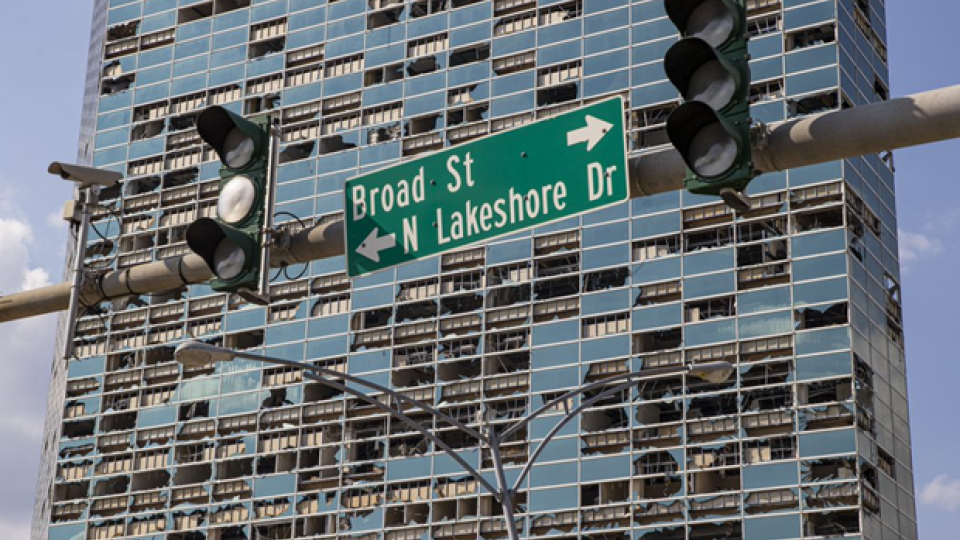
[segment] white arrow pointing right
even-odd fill
[[[606,122],[590,115],[586,115],[585,119],[587,124],[585,127],[576,129],[567,133],[567,144],[570,146],[586,142],[588,152],[592,150],[603,138],[608,131],[614,126],[610,123]]]
[[[356,252],[373,261],[379,263],[380,261],[380,252],[395,247],[396,243],[395,234],[391,234],[377,237],[379,229],[375,227],[356,250]]]

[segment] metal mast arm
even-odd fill
[[[960,138],[960,85],[882,102],[805,117],[762,128],[759,132],[753,152],[755,168],[760,172],[771,172],[952,139]],[[187,284],[208,281],[213,275],[200,257],[191,254],[106,273],[98,279],[84,284],[80,298],[85,305],[93,305],[104,300],[130,295],[168,291]],[[682,189],[686,167],[679,154],[670,147],[630,157],[631,197],[635,198]],[[321,224],[294,234],[285,245],[273,246],[272,266],[292,264],[341,255],[344,251],[343,222]],[[71,289],[67,283],[0,297],[0,323],[67,309]]]

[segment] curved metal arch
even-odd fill
[[[346,380],[384,393],[392,398],[406,402],[447,421],[490,446],[490,440],[467,426],[426,404],[382,386],[350,375],[311,364],[241,352],[230,351],[235,357],[261,361],[267,363],[304,369],[306,378],[349,394],[397,418],[430,440],[460,465],[496,498],[497,502],[503,504],[503,493],[489,483],[474,467],[470,465],[454,450],[430,431],[417,422],[411,419],[398,408],[391,407],[359,390],[337,382],[323,378],[310,372],[316,372],[333,378]]]
[[[430,440],[446,453],[487,489],[496,498],[497,502],[502,503],[502,495],[500,491],[492,486],[474,467],[469,464],[444,442],[431,432],[415,421],[411,419],[398,409],[393,408],[372,397],[365,394],[359,390],[347,386],[334,381],[327,380],[311,373],[304,373],[305,377],[309,379],[352,395],[397,418]]]
[[[520,487],[530,472],[533,465],[541,455],[544,449],[567,423],[581,414],[587,408],[588,408],[598,401],[610,395],[629,388],[635,384],[636,380],[633,379],[614,387],[606,389],[595,396],[585,401],[575,409],[568,412],[560,422],[552,428],[540,443],[537,448],[527,461],[513,485],[510,489],[511,493],[516,492]]]
[[[676,367],[660,368],[643,372],[630,372],[605,378],[590,384],[568,392],[548,402],[516,424],[512,426],[501,434],[499,439],[503,440],[514,434],[538,417],[555,407],[565,402],[571,398],[621,380],[635,381],[660,376],[683,374],[691,372],[694,368],[689,364],[682,367]]]
[[[394,390],[349,374],[306,363],[242,352],[230,351],[235,357],[255,360],[307,370],[338,379],[342,379],[388,395],[400,401],[405,402],[449,423],[486,444],[490,443],[489,439],[478,431],[466,425],[452,417],[425,403],[400,393]],[[319,382],[326,382],[324,379]]]

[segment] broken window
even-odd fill
[[[489,114],[489,104],[482,103],[461,108],[449,109],[447,116],[447,126],[455,126],[460,124],[483,121],[486,120]]]
[[[372,30],[401,22],[404,6],[401,6],[374,12],[369,14],[367,17],[367,29]]]
[[[805,536],[839,537],[854,534],[860,531],[860,515],[858,511],[854,510],[842,511],[815,513],[807,513],[803,514],[804,532]]]
[[[536,54],[532,51],[493,59],[492,68],[496,75],[501,76],[533,68],[536,64]]]
[[[208,401],[198,401],[181,405],[179,407],[179,413],[178,417],[179,421],[186,421],[198,418],[205,418],[210,417],[210,405]]]
[[[584,292],[591,292],[621,287],[625,286],[629,275],[628,267],[620,267],[589,273],[584,276]]]
[[[249,331],[239,332],[232,334],[228,334],[223,337],[223,346],[226,348],[241,350],[246,350],[262,346],[264,339],[264,330],[253,330]]]
[[[379,67],[371,69],[365,72],[364,77],[364,86],[371,86],[379,84],[389,83],[394,81],[403,79],[404,75],[404,64],[393,64],[387,66]]]
[[[736,491],[740,489],[740,468],[724,469],[696,472],[688,475],[688,486],[689,494],[693,495],[697,495]]]
[[[214,14],[221,14],[250,6],[250,0],[214,0]]]
[[[831,23],[816,27],[808,28],[791,32],[785,36],[787,52],[834,42],[836,39],[836,31],[835,24]]]
[[[751,365],[746,371],[741,372],[741,386],[745,388],[757,386],[764,386],[774,384],[782,384],[792,379],[793,368],[791,360],[784,362],[775,362]]]
[[[405,134],[408,136],[431,132],[436,130],[442,127],[442,117],[440,113],[430,115],[408,120],[405,125]]]
[[[402,323],[437,317],[438,311],[438,306],[436,301],[422,301],[402,304],[397,307],[396,316],[396,323]],[[384,309],[389,312],[389,308]],[[381,312],[385,310],[376,310]]]
[[[487,293],[487,308],[493,308],[502,307],[529,302],[531,297],[531,286],[527,284],[510,287],[502,287],[492,290]]]
[[[793,214],[794,226],[794,232],[798,233],[827,228],[843,227],[843,207],[837,206],[832,208],[811,212]]]
[[[468,294],[449,297],[444,297],[441,301],[441,314],[454,314],[472,312],[483,308],[484,298],[482,294]]]
[[[734,295],[729,297],[714,298],[688,302],[685,305],[685,318],[686,322],[695,322],[734,316],[736,315],[736,303]]]
[[[321,155],[333,153],[354,148],[358,145],[356,142],[346,140],[345,136],[339,135],[334,135],[320,140],[320,147],[319,152]]]
[[[684,234],[685,248],[685,252],[693,252],[701,250],[713,249],[727,245],[733,242],[733,233],[731,227],[722,227],[718,228],[686,233]]]
[[[213,14],[213,2],[206,2],[204,3],[196,4],[189,7],[181,8],[178,12],[177,24],[180,25],[209,17]]]
[[[824,306],[803,308],[795,310],[795,327],[799,330],[812,329],[847,324],[848,322],[848,305],[846,302]]]
[[[538,281],[534,286],[534,299],[539,300],[543,300],[578,294],[580,291],[580,278],[576,275],[556,279],[544,280]]]
[[[788,256],[786,240],[772,240],[766,242],[737,247],[737,266],[741,268],[747,266],[751,266],[785,260]]]
[[[436,71],[440,68],[440,66],[436,58],[432,56],[418,58],[417,60],[409,61],[406,66],[406,72],[410,77],[415,76]]]
[[[794,402],[792,389],[788,386],[768,388],[742,393],[743,412],[779,410],[792,407]]]
[[[682,344],[682,333],[680,328],[673,329],[658,330],[649,332],[634,334],[633,339],[633,350],[634,354],[641,354],[677,348]]]
[[[417,18],[441,12],[447,9],[448,0],[417,0],[411,3],[411,16]]]
[[[798,398],[800,403],[805,405],[829,403],[847,401],[852,397],[852,381],[848,378],[834,380],[812,382],[798,386]]]
[[[762,463],[774,461],[794,459],[796,456],[796,444],[795,437],[791,435],[787,436],[748,440],[743,442],[743,458],[746,463]]]
[[[281,163],[285,163],[304,159],[316,156],[316,141],[311,141],[303,143],[288,145],[280,152],[279,161]]]
[[[476,45],[461,49],[451,52],[449,60],[449,67],[451,68],[470,63],[489,59],[491,51],[490,45],[487,42],[482,44]]]
[[[669,282],[639,286],[633,306],[644,306],[671,302],[679,300],[681,296],[681,281],[678,280]]]
[[[555,24],[582,16],[583,8],[581,0],[572,1],[539,10],[539,25],[544,26]]]
[[[590,338],[623,333],[628,332],[630,327],[629,313],[618,313],[616,314],[609,314],[596,317],[583,318],[581,325],[583,338]]]
[[[537,106],[540,107],[552,104],[561,103],[576,100],[579,96],[579,83],[567,83],[562,85],[541,89],[537,91]]]
[[[688,419],[710,418],[712,417],[733,415],[737,413],[739,409],[738,399],[736,393],[729,393],[707,397],[697,398],[689,400],[687,415]]]
[[[737,229],[738,241],[743,242],[749,242],[785,236],[787,229],[787,223],[785,215],[768,219],[737,224]]]
[[[808,96],[798,99],[792,99],[787,102],[789,118],[819,113],[838,109],[839,105],[839,99],[837,91],[830,91]]]

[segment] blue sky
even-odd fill
[[[50,160],[75,160],[92,0],[1,1],[0,6],[0,62],[4,84],[0,84],[0,102],[5,103],[4,129],[0,130],[0,292],[7,293],[61,280],[66,228],[56,217],[71,194],[70,185],[44,173]],[[960,445],[960,423],[952,416],[955,405],[949,401],[960,389],[960,359],[954,342],[956,302],[960,303],[955,273],[960,266],[960,174],[950,169],[960,154],[960,140],[896,152],[900,230],[914,460],[921,539],[955,538],[960,524],[960,461],[955,456]],[[1,362],[5,370],[0,383],[0,476],[0,538],[27,538],[40,448],[55,317],[50,316],[0,326]],[[950,36],[957,33],[960,5],[956,0],[887,0],[892,91],[893,97],[960,83],[960,61]]]

